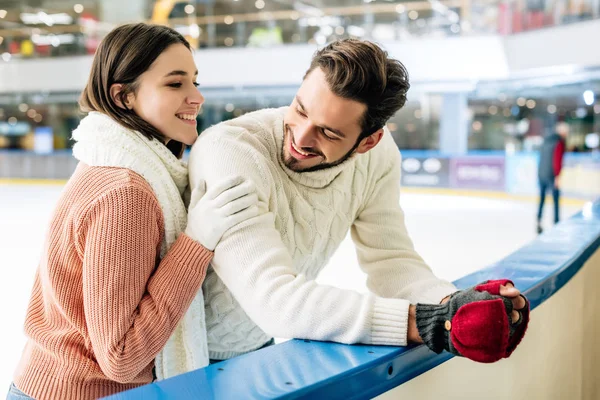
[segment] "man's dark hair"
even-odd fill
[[[354,39],[346,39],[333,42],[317,52],[313,57],[310,67],[306,73],[304,78],[316,68],[320,68],[324,73],[330,89],[335,95],[365,104],[367,108],[361,121],[361,133],[359,141],[380,129],[406,103],[406,94],[410,86],[407,71],[403,64],[399,61],[388,57],[388,53],[372,42]]]

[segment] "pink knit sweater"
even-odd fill
[[[149,383],[152,379],[153,359],[165,344],[202,284],[212,253],[182,233],[161,262],[159,255],[164,233],[163,213],[151,187],[142,177],[127,169],[89,166],[80,164],[64,190],[51,221],[40,265],[37,271],[25,323],[25,330],[28,340],[14,377],[14,383],[22,391],[36,399],[93,399]]]

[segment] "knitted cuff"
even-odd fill
[[[370,344],[380,345],[407,346],[408,312],[410,304],[407,300],[397,299],[376,298],[373,307],[373,314],[371,324],[371,337]]]
[[[450,351],[446,326],[446,322],[451,319],[449,302],[440,305],[424,304],[416,304],[416,322],[418,331],[424,343],[433,351],[439,354],[445,349]]]

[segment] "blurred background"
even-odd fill
[[[405,185],[488,188],[517,193],[536,193],[534,152],[559,120],[569,123],[568,149],[565,191],[578,198],[598,195],[600,184],[598,168],[585,154],[597,151],[600,126],[600,56],[593,41],[600,35],[600,0],[439,0],[410,1],[364,0],[201,0],[194,1],[104,0],[68,1],[62,0],[0,0],[0,178],[68,178],[75,164],[69,153],[72,142],[68,139],[82,117],[76,102],[87,78],[93,54],[103,36],[118,24],[142,20],[171,26],[185,35],[195,49],[201,89],[207,100],[198,121],[199,132],[213,124],[264,107],[288,105],[316,48],[338,38],[354,37],[375,40],[408,66],[412,85],[406,106],[387,124],[404,156],[414,159],[404,170]],[[471,160],[463,177],[477,175],[459,183],[461,160],[452,157],[477,154],[490,160]],[[423,160],[434,158],[424,170]]]
[[[257,109],[289,105],[316,50],[331,40],[350,37],[374,40],[408,67],[411,85],[407,104],[387,124],[403,156],[401,202],[406,213],[406,222],[416,247],[438,276],[453,280],[499,260],[535,239],[539,149],[545,136],[554,133],[558,122],[568,123],[567,151],[561,181],[563,219],[591,205],[590,201],[600,196],[600,52],[596,41],[600,38],[600,0],[208,0],[186,1],[162,0],[0,0],[0,258],[1,302],[9,337],[1,346],[0,388],[7,387],[24,343],[21,327],[48,222],[64,184],[77,164],[71,153],[71,133],[83,116],[76,102],[87,80],[94,52],[105,35],[121,23],[144,21],[169,25],[185,35],[195,50],[194,57],[199,70],[200,88],[206,99],[198,119],[198,133],[212,125]],[[356,265],[355,254],[350,237],[343,244],[320,279],[325,283],[365,291],[364,276]],[[551,227],[551,206],[547,206],[544,225]]]

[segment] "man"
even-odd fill
[[[298,338],[340,342],[403,346],[424,341],[435,351],[442,351],[450,320],[458,307],[481,295],[481,301],[498,300],[505,320],[512,316],[512,329],[523,320],[516,308],[526,313],[526,301],[509,282],[494,283],[491,291],[465,291],[460,304],[453,300],[457,289],[450,283],[436,278],[414,249],[405,227],[403,213],[399,205],[400,155],[390,133],[383,128],[387,120],[404,105],[409,84],[406,69],[376,45],[365,41],[343,40],[332,44],[317,52],[290,107],[257,111],[217,125],[205,131],[191,151],[189,167],[192,188],[212,185],[225,176],[240,175],[255,182],[259,200],[259,216],[238,225],[229,231],[216,248],[212,265],[204,284],[209,353],[212,360],[223,360],[255,350],[271,343],[273,337]],[[346,236],[350,229],[361,268],[368,276],[367,285],[371,293],[365,294],[317,284],[315,278]]]
[[[566,147],[565,142],[569,132],[569,126],[566,122],[561,122],[556,125],[556,133],[551,134],[545,138],[540,153],[540,158],[538,170],[540,193],[539,205],[537,219],[537,232],[541,234],[543,230],[541,222],[546,194],[547,190],[551,189],[552,193],[554,206],[554,224],[559,222],[560,181],[559,179],[562,168],[562,164]]]

